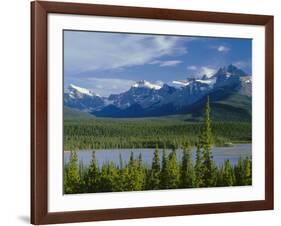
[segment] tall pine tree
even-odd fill
[[[173,189],[178,188],[180,179],[180,169],[177,160],[176,153],[176,149],[173,149],[171,153],[169,155],[167,163],[166,162],[167,168],[167,175],[166,173],[167,178],[167,182],[168,186],[167,188],[169,188]]]
[[[145,171],[143,165],[142,159],[142,155],[140,151],[137,162],[137,169],[136,184],[135,186],[136,190],[143,190],[143,189],[145,185]]]
[[[98,168],[95,152],[94,150],[92,153],[92,159],[85,177],[85,184],[87,192],[95,192],[99,191],[99,183],[100,175],[99,166]]]
[[[191,154],[191,150],[189,146],[185,145],[184,144],[183,150],[183,154],[181,168],[181,187],[184,188],[191,188],[195,186],[195,173],[192,161]]]
[[[202,187],[204,185],[203,182],[203,173],[202,156],[200,146],[201,145],[197,144],[196,149],[196,155],[195,172],[195,187]]]
[[[160,162],[158,146],[156,143],[156,147],[155,147],[153,159],[151,171],[149,181],[149,189],[155,190],[160,188]]]
[[[169,184],[168,175],[169,175],[168,162],[166,151],[166,148],[163,149],[162,158],[162,162],[161,177],[161,181],[160,186],[162,189],[166,189],[169,188]]]
[[[210,104],[209,96],[208,95],[205,108],[204,117],[204,122],[200,137],[199,138],[199,142],[201,150],[202,148],[203,154],[203,177],[202,175],[203,182],[205,187],[211,187],[215,185],[216,181],[216,167],[213,161],[213,157],[211,152],[212,144],[213,138],[212,140],[212,135],[211,122],[210,115],[211,111]]]

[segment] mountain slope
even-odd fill
[[[69,107],[83,111],[87,111],[88,112],[94,109],[98,109],[100,107],[104,106],[105,103],[104,98],[101,97],[90,90],[71,84],[70,84],[68,88],[66,90],[64,94],[64,105],[68,107]]]
[[[221,91],[216,91],[209,94],[210,100],[211,109],[212,109],[211,113],[213,121],[245,121],[250,122],[252,113],[251,106],[251,97],[234,92],[226,90],[219,90]],[[188,109],[184,109],[183,113],[190,113],[193,118],[202,118],[204,113],[204,107],[206,102],[206,98],[202,98],[202,99]]]
[[[101,97],[90,90],[73,85],[70,85],[66,90],[64,96],[64,104],[65,106],[89,113],[99,117],[142,117],[161,116],[177,114],[191,114],[193,118],[201,117],[204,104],[207,96],[210,96],[214,116],[219,120],[244,120],[249,121],[251,118],[251,103],[252,77],[248,75],[242,70],[230,64],[229,66],[220,68],[213,76],[209,77],[203,75],[202,78],[173,81],[178,87],[171,86],[167,84],[161,86],[144,80],[137,82],[128,90],[119,94],[113,94],[108,97]]]
[[[64,110],[63,108],[64,114],[64,119],[87,119],[94,118],[94,115],[91,114],[86,112],[79,111],[79,110],[64,106]]]

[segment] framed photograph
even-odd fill
[[[31,224],[44,224],[185,215],[273,209],[273,16],[224,13],[166,9],[35,1],[31,3],[31,184]]]

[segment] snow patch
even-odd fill
[[[160,85],[151,83],[145,80],[142,80],[137,82],[131,87],[138,88],[146,88],[158,90],[161,89],[162,86]]]
[[[172,82],[172,83],[177,85],[186,86],[190,84],[190,82],[188,81],[180,80],[176,80]]]
[[[69,85],[70,95],[73,90],[74,90],[82,94],[90,96],[99,96],[97,95],[90,90],[85,88],[79,87],[73,84],[71,84]]]
[[[216,82],[216,78],[211,78],[213,79],[203,80],[199,79],[195,81],[197,82],[210,85],[214,85]]]

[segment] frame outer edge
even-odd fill
[[[43,177],[48,174],[47,167],[48,134],[47,111],[48,108],[47,103],[48,99],[47,90],[48,85],[47,72],[47,15],[46,10],[42,7],[40,2],[36,1],[31,3],[31,78],[31,224],[40,224],[48,212],[47,190],[48,191],[47,177]]]
[[[239,14],[177,10],[119,6],[70,3],[48,2],[36,1],[31,3],[31,224],[46,224],[110,220],[131,219],[152,217],[177,216],[196,214],[201,214],[246,211],[268,210],[273,209],[274,204],[273,171],[273,100],[273,16],[253,15],[242,14],[240,19]],[[253,24],[265,26],[265,38],[266,42],[265,57],[266,101],[265,105],[266,109],[266,127],[265,184],[265,200],[238,202],[204,204],[176,206],[148,207],[121,209],[96,210],[84,211],[48,213],[48,183],[47,179],[48,155],[48,106],[47,49],[47,13],[54,13],[92,15],[116,16],[134,18],[168,19],[171,12],[171,20],[183,20],[222,23],[226,23]],[[209,15],[219,15],[215,19]]]
[[[30,23],[31,29],[30,36],[31,34],[31,39],[30,43],[31,47],[30,57],[31,55],[30,64],[31,71],[30,84],[31,82],[30,90],[31,94],[30,99],[31,104],[30,105],[30,109],[31,113],[30,117],[31,137],[30,136],[31,150],[30,158],[31,164],[31,168],[30,177],[31,175],[30,185],[31,189],[30,194],[31,199],[30,202],[31,209],[30,210],[30,220],[34,225],[35,219],[34,209],[36,208],[34,197],[35,188],[34,190],[34,178],[35,174],[34,169],[34,164],[35,160],[34,155],[34,144],[33,146],[34,138],[34,120],[33,122],[34,116],[34,109],[33,111],[34,105],[34,99],[33,101],[34,93],[34,17],[35,11],[34,2],[31,2],[31,9],[30,13],[31,19]]]
[[[265,151],[266,149],[265,161],[266,165],[265,178],[266,185],[265,190],[266,197],[265,198],[267,203],[268,209],[274,209],[274,18],[272,15],[267,22],[265,26],[265,43],[266,41],[265,48],[265,63],[266,67],[265,72],[265,90],[266,88],[265,96],[266,94],[265,101],[265,133],[266,131],[265,138],[266,144]]]

